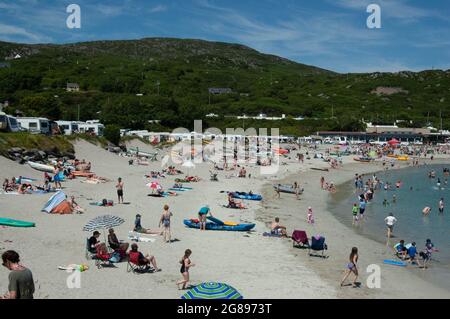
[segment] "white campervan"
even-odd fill
[[[69,121],[56,121],[56,122],[59,127],[64,133],[64,135],[71,135],[79,132],[78,124],[77,122]]]
[[[15,117],[8,115],[2,112],[0,112],[0,131],[13,132],[19,132],[20,130],[19,124],[18,123]]]
[[[80,122],[76,123],[78,124],[78,128],[80,133],[92,133],[96,135],[97,136],[103,136],[104,126],[104,125],[95,120],[93,121],[87,121],[86,123]]]
[[[17,122],[19,123],[20,127],[30,132],[30,133],[43,134],[50,134],[50,125],[49,120],[45,118],[23,117],[21,118],[17,118]]]

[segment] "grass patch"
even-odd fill
[[[34,149],[38,149],[44,151],[50,151],[56,149],[62,152],[69,152],[74,153],[74,148],[72,144],[65,136],[48,136],[37,134],[31,134],[23,132],[18,133],[0,133],[0,154],[4,156],[8,155],[8,150],[13,147],[19,147],[28,150]]]
[[[88,134],[72,134],[74,135],[65,136],[66,139],[71,142],[75,142],[80,139],[84,140],[88,142],[97,146],[102,146],[100,147],[104,148],[108,146],[108,141],[106,138],[97,136],[93,136]]]

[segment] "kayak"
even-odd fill
[[[192,188],[186,188],[182,187],[184,188],[169,188],[170,191],[182,191],[180,192],[192,190]]]
[[[295,194],[296,192],[295,188],[291,185],[285,185],[282,184],[278,185],[273,185],[274,189],[276,189],[278,188],[280,192],[287,193]],[[304,190],[300,189],[298,190],[299,194],[302,194]]]
[[[0,218],[0,225],[14,227],[35,227],[35,223],[31,222],[16,220],[5,218]]]
[[[375,160],[372,158],[365,157],[361,157],[359,158],[354,158],[354,160],[360,162],[369,163]]]
[[[256,201],[260,201],[262,200],[262,196],[257,194],[251,194],[239,192],[234,192],[233,194],[232,192],[232,197],[237,199],[252,200]]]
[[[129,150],[129,154],[136,155],[149,158],[154,157],[159,153],[155,152],[155,153],[144,152],[137,149],[131,148]]]
[[[221,225],[217,224],[213,222],[207,222],[206,225],[206,230],[210,230],[229,231],[248,231],[254,228],[256,224],[239,224],[231,226],[225,224]],[[198,229],[200,228],[200,224],[190,220],[184,220],[184,224],[189,227],[192,228]]]
[[[54,173],[54,167],[50,166],[51,165],[46,165],[34,162],[28,161],[28,165],[34,169],[40,171],[50,173]]]
[[[397,160],[402,161],[407,161],[410,159],[406,156],[402,156],[400,157],[401,156],[397,157]]]

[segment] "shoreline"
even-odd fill
[[[383,244],[359,234],[338,220],[328,209],[331,194],[320,190],[319,180],[320,176],[332,176],[339,193],[339,186],[352,180],[356,172],[363,175],[384,171],[380,163],[368,164],[361,164],[348,161],[337,170],[326,172],[303,171],[291,176],[282,178],[276,181],[282,183],[292,183],[296,180],[306,190],[299,201],[295,200],[295,195],[282,194],[280,198],[285,199],[284,203],[274,198],[274,193],[271,185],[265,184],[264,189],[264,195],[267,199],[266,208],[259,211],[259,218],[267,220],[275,215],[281,218],[281,224],[288,227],[288,233],[292,233],[293,229],[306,230],[308,237],[319,233],[325,236],[329,248],[327,253],[330,257],[324,260],[308,257],[306,252],[299,249],[291,248],[291,253],[301,256],[303,260],[314,268],[315,272],[329,284],[338,288],[337,298],[450,298],[450,291],[426,281],[417,271],[410,269],[406,272],[401,267],[397,268],[383,264],[382,260],[387,257],[392,257],[392,251]],[[358,281],[362,282],[363,287],[359,289],[352,289],[347,287],[339,288],[339,284],[350,250],[353,245],[358,247],[360,251],[360,276]],[[370,289],[366,287],[365,280],[369,274],[365,270],[369,264],[378,264],[381,269],[381,289]],[[308,206],[312,206],[316,222],[313,227],[306,222],[306,211]],[[445,159],[434,159],[431,164],[449,163]],[[300,212],[297,216],[290,213],[296,204],[295,211]],[[411,167],[410,165],[400,165],[396,170]],[[275,205],[279,205],[282,209],[269,209]],[[344,243],[340,248],[338,244],[340,240]]]
[[[302,165],[293,157],[282,157],[278,172],[274,175],[261,175],[260,166],[245,165],[252,178],[225,178],[232,172],[226,171],[219,172],[219,182],[209,182],[210,163],[199,164],[191,174],[201,176],[202,181],[190,185],[193,189],[178,196],[158,199],[146,196],[151,191],[145,186],[148,181],[144,176],[148,171],[161,169],[161,162],[153,162],[146,166],[128,165],[128,158],[115,155],[85,141],[75,143],[76,157],[91,160],[93,170],[97,175],[111,179],[109,183],[96,185],[81,183],[80,179],[64,182],[65,194],[76,196],[77,202],[87,211],[81,215],[53,215],[40,212],[49,196],[30,195],[0,196],[0,204],[6,209],[0,213],[1,217],[37,222],[34,228],[2,228],[0,232],[0,250],[14,249],[19,252],[22,262],[32,270],[36,283],[35,298],[72,299],[100,296],[104,298],[135,299],[178,299],[184,292],[177,290],[175,283],[180,277],[178,261],[187,247],[193,251],[192,260],[197,266],[192,269],[191,284],[213,281],[222,282],[233,286],[246,298],[276,299],[361,298],[421,298],[425,297],[448,298],[450,292],[437,289],[421,279],[417,279],[398,268],[383,269],[381,290],[365,288],[365,266],[381,261],[386,248],[365,238],[356,236],[325,209],[329,193],[320,190],[319,179],[322,174],[337,185],[353,177],[356,171],[362,173],[372,167],[379,170],[380,166],[353,162],[352,157],[344,158],[344,167],[326,172],[312,170],[311,168],[329,168],[329,164],[319,159],[306,160]],[[115,269],[98,269],[84,257],[86,238],[92,234],[82,231],[84,225],[93,218],[105,214],[115,215],[124,219],[125,223],[115,229],[118,238],[130,242],[127,237],[137,213],[141,213],[143,227],[156,229],[164,203],[168,204],[172,213],[172,239],[178,240],[168,245],[159,236],[154,243],[137,243],[141,251],[155,256],[162,273],[137,275],[126,272],[126,262],[117,263]],[[292,241],[262,236],[274,216],[279,216],[290,234],[295,229],[305,229],[310,237],[321,232],[327,239],[329,259],[309,258],[307,251],[292,248]],[[198,209],[208,203],[215,217],[227,221],[257,224],[253,232],[203,232],[188,228],[183,223],[183,219],[195,218]],[[353,242],[361,248],[360,258],[363,287],[359,289],[339,288],[339,282]],[[227,202],[223,191],[251,191],[261,193],[265,199],[261,202],[245,201],[249,208],[245,210],[226,209],[221,206]],[[43,173],[0,157],[0,177],[23,176],[41,179]],[[67,273],[56,268],[60,265],[73,264],[87,263],[91,268],[82,274],[81,289],[68,289],[66,285]],[[306,190],[298,202],[294,195],[282,194],[282,200],[277,200],[272,185],[281,179],[296,181]],[[90,202],[107,198],[116,201],[115,182],[119,176],[125,181],[124,196],[129,205],[117,205],[106,207],[89,206]],[[314,209],[316,224],[312,226],[306,223],[306,209],[309,205]],[[0,268],[0,290],[6,290],[8,271]],[[173,184],[176,176],[168,176],[160,181],[166,189]],[[151,151],[150,146],[134,144],[144,151]]]

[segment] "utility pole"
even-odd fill
[[[157,93],[159,97],[160,94],[160,82],[158,79],[156,83],[157,89]]]
[[[78,123],[80,120],[80,104],[78,104],[78,117],[77,115],[78,119]]]

